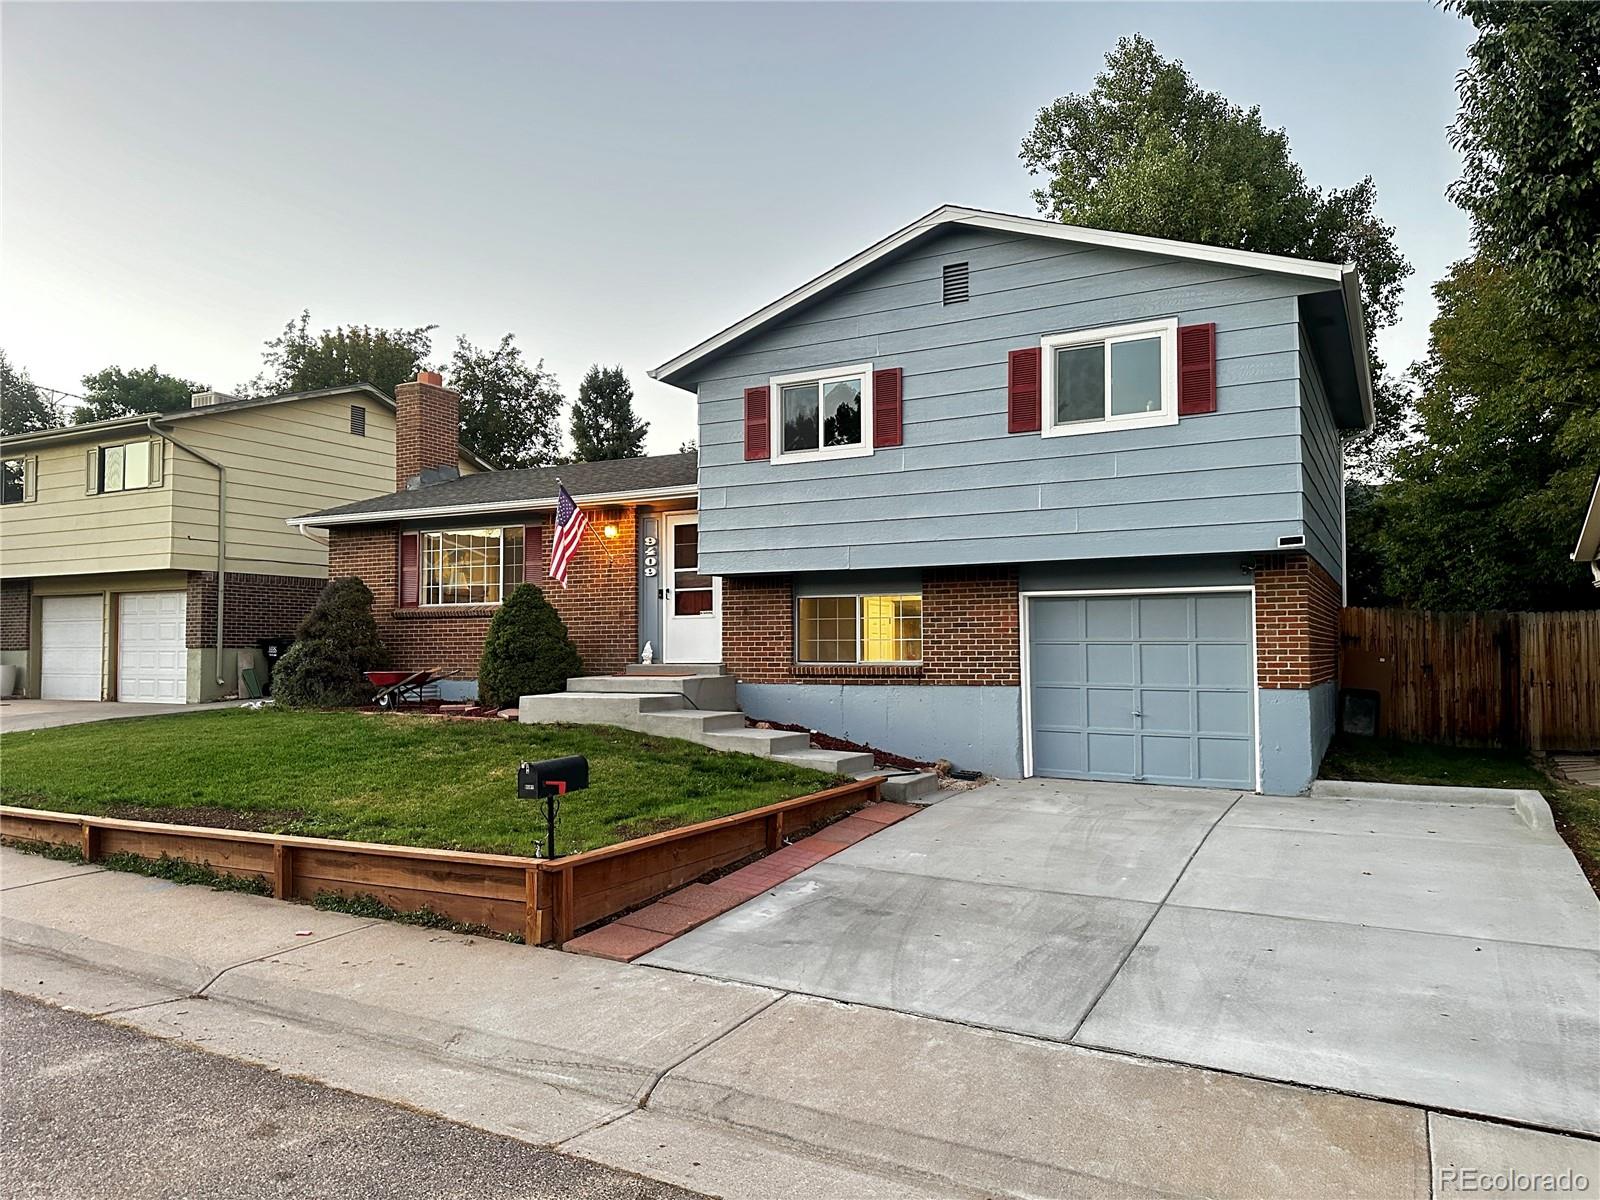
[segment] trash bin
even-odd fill
[[[272,676],[278,661],[287,650],[294,640],[290,634],[278,637],[258,639],[257,645],[265,663],[265,677],[261,681],[263,695],[270,695],[272,690],[271,685]]]

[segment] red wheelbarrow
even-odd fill
[[[420,704],[425,698],[424,690],[443,677],[438,669],[411,672],[397,671],[364,671],[365,678],[377,689],[375,700],[380,708],[391,709],[405,702]]]

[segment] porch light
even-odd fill
[[[603,527],[603,534],[606,539],[616,539],[619,535],[619,531],[617,526],[613,524],[608,524]]]

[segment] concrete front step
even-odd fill
[[[706,732],[695,739],[702,744],[716,749],[738,751],[772,758],[778,754],[809,750],[809,738],[806,734],[775,730],[746,728]]]
[[[642,732],[697,741],[700,734],[730,730],[741,730],[745,728],[745,715],[739,711],[710,711],[695,709],[685,709],[680,711],[640,713],[635,727]]]
[[[727,672],[721,663],[663,663],[645,664],[631,663],[622,668],[625,674],[634,676],[671,675],[723,675]]]
[[[567,692],[522,696],[518,706],[518,721],[527,724],[566,723],[619,725],[628,728],[636,728],[641,715],[682,710],[688,707],[688,701],[680,694],[619,694]]]
[[[614,675],[573,678],[568,681],[567,692],[581,694],[669,694],[683,696],[693,707],[709,710],[726,711],[738,708],[735,678],[727,675]]]
[[[873,775],[874,758],[870,753],[839,751],[808,747],[803,750],[776,753],[772,757],[776,760],[838,774],[860,777]]]
[[[902,803],[914,802],[939,790],[939,780],[937,774],[930,772],[886,774],[880,788],[880,795],[884,800]],[[869,769],[856,774],[857,779],[870,777],[881,772],[875,772]]]

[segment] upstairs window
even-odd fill
[[[832,370],[775,377],[770,381],[773,423],[778,431],[775,460],[851,457],[872,454],[872,370],[871,363]]]
[[[797,658],[800,663],[837,665],[915,663],[921,661],[921,598],[919,594],[856,595],[801,597],[797,603]]]
[[[1042,339],[1042,390],[1045,402],[1044,436],[1065,436],[1121,428],[1177,423],[1176,318],[1137,324],[1049,336]]]
[[[154,451],[150,440],[141,440],[122,444],[99,447],[94,453],[94,470],[96,477],[90,490],[104,493],[145,489],[151,485],[151,462]]]
[[[5,459],[0,467],[3,472],[3,480],[0,480],[0,503],[6,504],[21,503],[27,499],[26,490],[26,459],[19,457]]]
[[[421,537],[422,578],[421,601],[422,605],[491,605],[500,603],[509,592],[523,581],[524,529],[520,525],[501,528],[464,529],[423,533]]]

